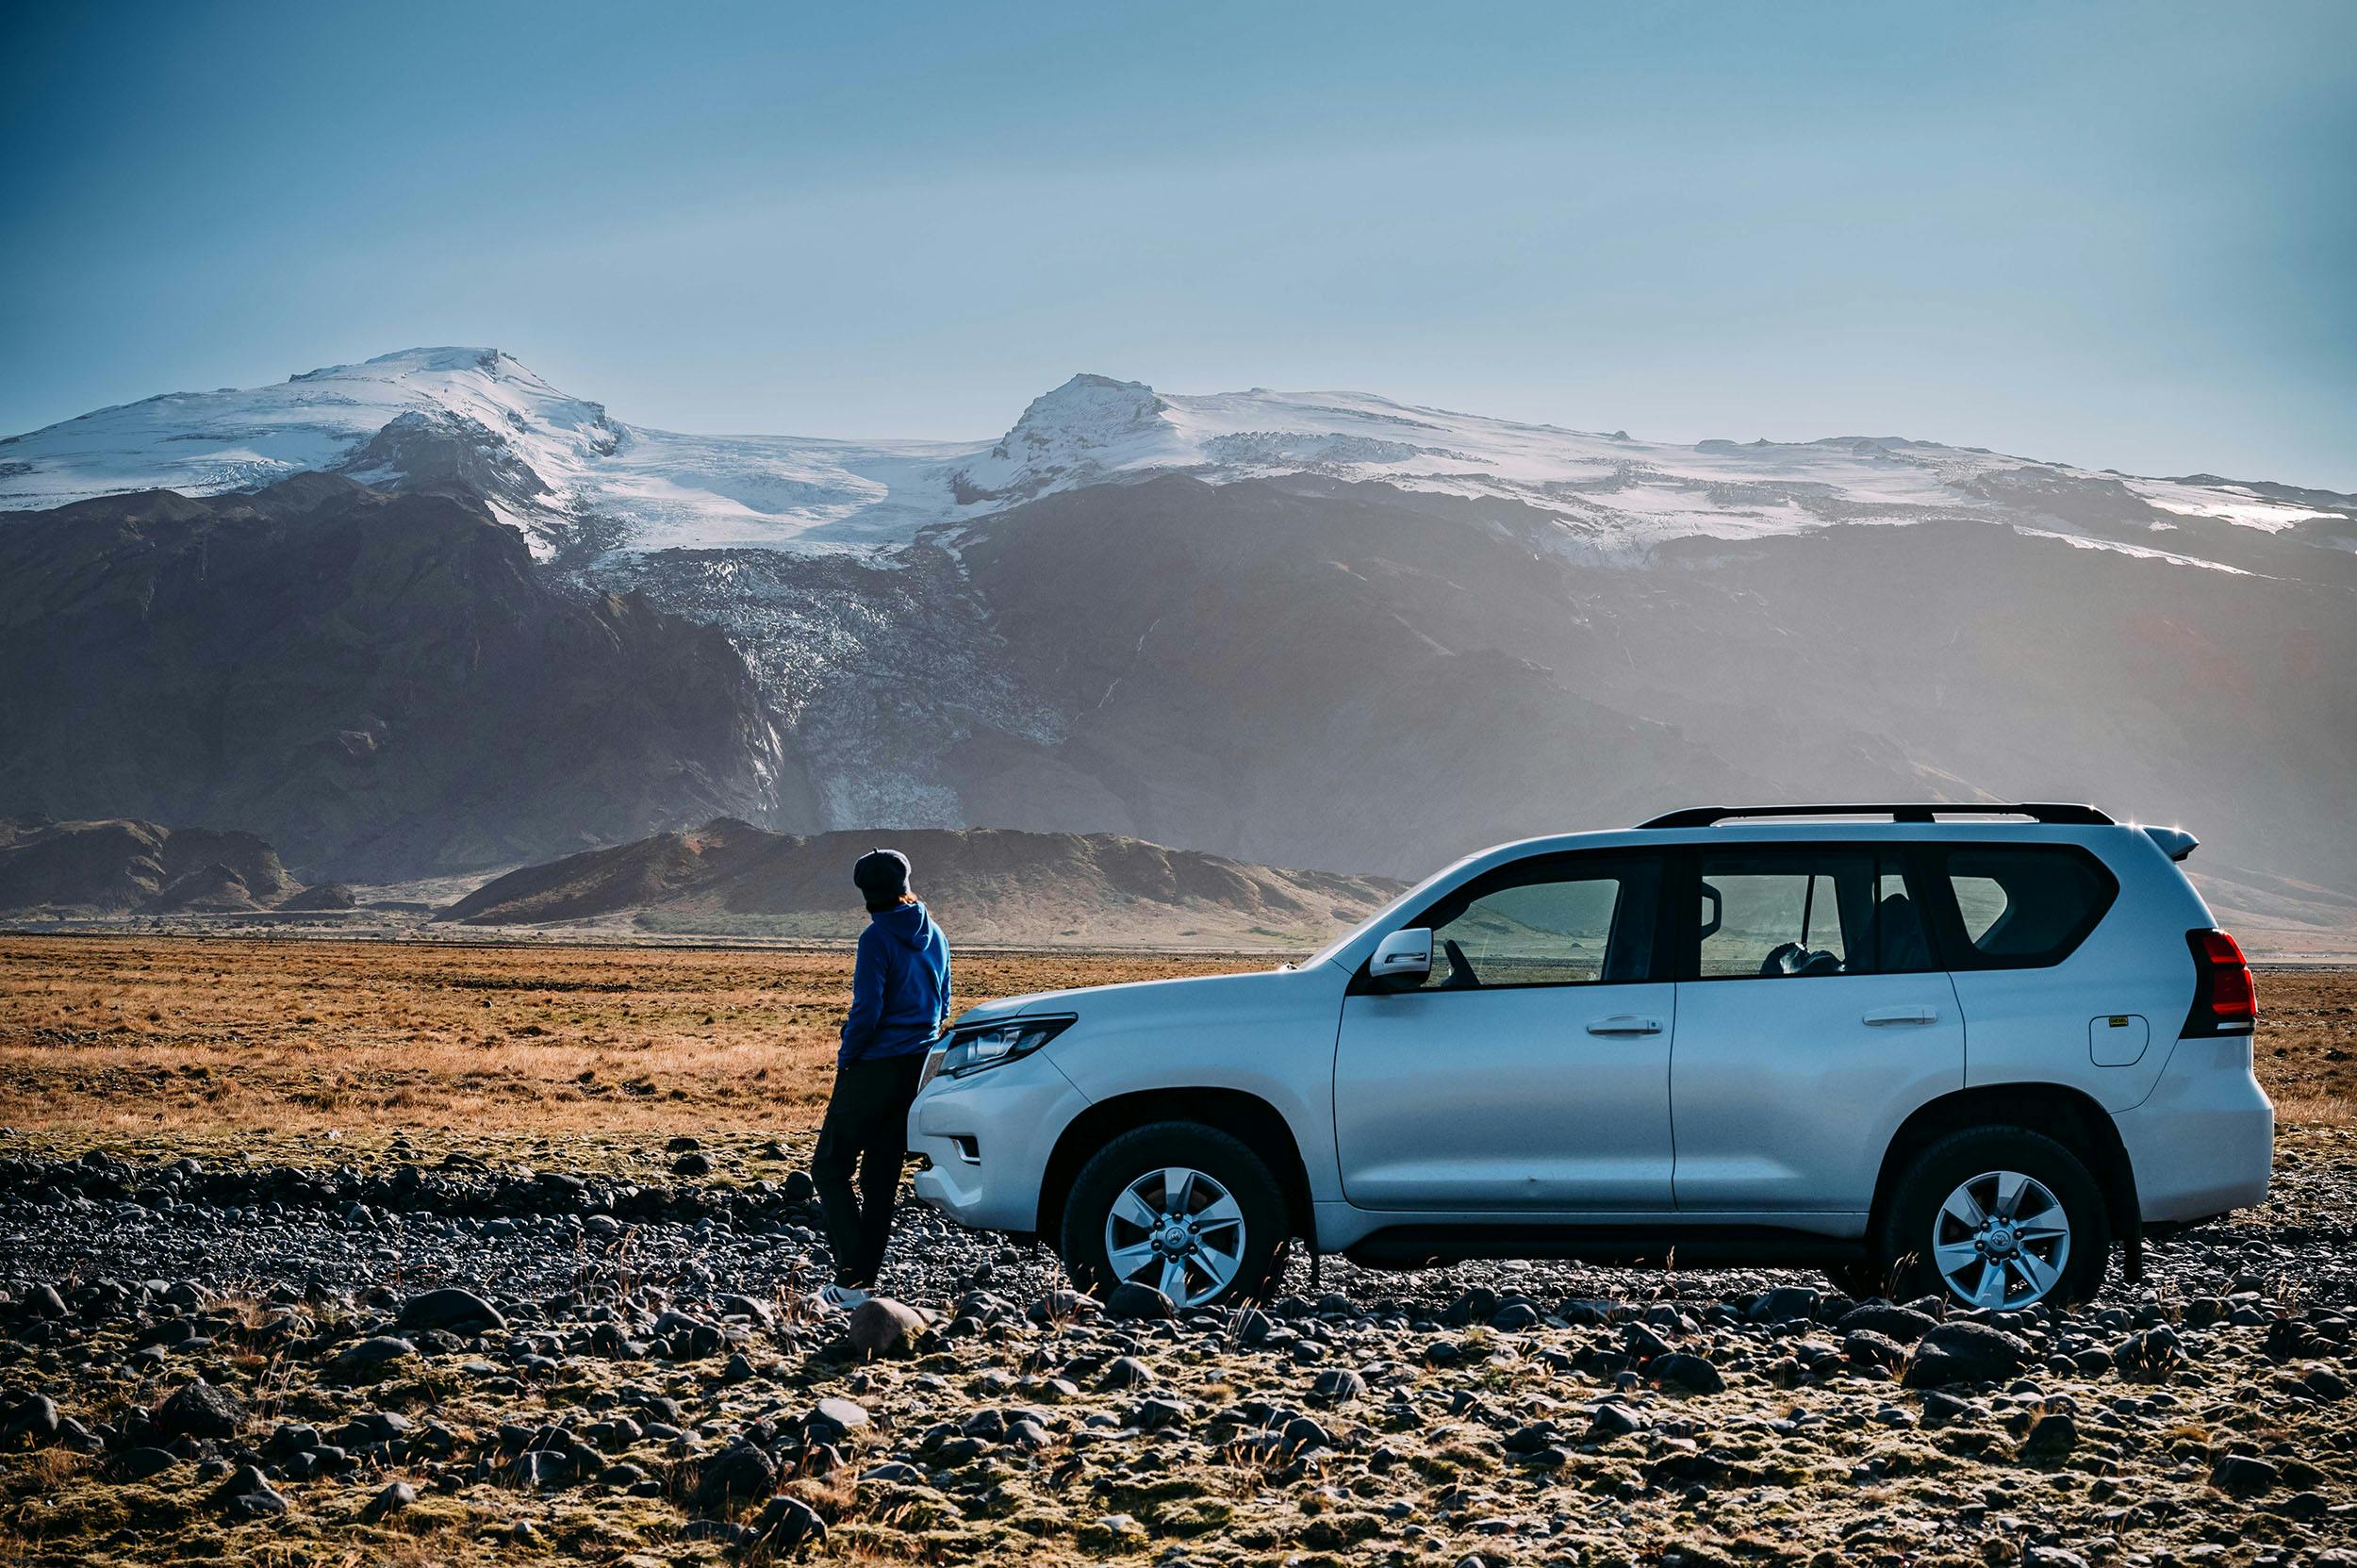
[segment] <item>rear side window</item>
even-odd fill
[[[1963,967],[2037,967],[2061,963],[2095,929],[2117,895],[2117,883],[2089,854],[2068,846],[1957,846],[1940,854],[1967,947],[1955,956]]]
[[[1937,968],[1920,902],[1911,891],[1904,852],[1870,847],[1831,845],[1705,852],[1699,861],[1701,906],[1695,953],[1686,971],[1696,979],[1827,978],[1848,975],[1917,972]]]

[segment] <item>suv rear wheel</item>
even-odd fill
[[[1899,1182],[1877,1243],[1902,1296],[1937,1292],[1967,1307],[2010,1311],[2042,1302],[2064,1304],[2090,1298],[2102,1287],[2112,1240],[2106,1208],[2096,1180],[2084,1163],[2064,1145],[2040,1133],[2011,1127],[1987,1127],[1951,1133],[1919,1154]]]
[[[1064,1203],[1059,1250],[1076,1283],[1100,1293],[1129,1279],[1157,1288],[1181,1309],[1250,1298],[1264,1289],[1288,1227],[1282,1192],[1265,1164],[1235,1136],[1197,1123],[1167,1122],[1149,1125],[1115,1137],[1082,1166]]]

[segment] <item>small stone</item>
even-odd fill
[[[201,1438],[227,1439],[234,1436],[247,1419],[247,1408],[235,1395],[198,1378],[183,1387],[168,1398],[157,1413],[158,1426],[167,1433]]]
[[[2020,1453],[2023,1458],[2039,1461],[2056,1461],[2068,1456],[2075,1445],[2078,1434],[2073,1418],[2066,1412],[2053,1411],[2039,1415],[2021,1443]]]
[[[418,1494],[413,1485],[407,1482],[396,1480],[384,1487],[363,1510],[362,1518],[369,1521],[380,1520],[414,1505],[418,1500]]]
[[[238,1468],[214,1494],[214,1501],[234,1520],[251,1520],[284,1514],[288,1510],[286,1499],[272,1489],[260,1469],[249,1464]]]
[[[778,1480],[777,1465],[765,1451],[747,1444],[737,1443],[706,1461],[700,1475],[696,1498],[697,1508],[707,1512],[735,1499],[773,1494]]]
[[[1449,1328],[1465,1328],[1476,1322],[1486,1322],[1494,1316],[1499,1307],[1499,1299],[1495,1292],[1477,1285],[1463,1292],[1443,1312],[1442,1322]]]
[[[1646,1366],[1646,1375],[1652,1380],[1691,1393],[1713,1394],[1724,1390],[1724,1379],[1715,1365],[1705,1358],[1682,1352],[1673,1352],[1656,1358]]]
[[[464,1334],[503,1330],[507,1326],[504,1316],[477,1294],[455,1286],[429,1291],[407,1301],[397,1319],[402,1326],[420,1329],[437,1329]]]
[[[752,1526],[755,1535],[774,1551],[790,1553],[808,1541],[823,1545],[827,1537],[827,1526],[822,1516],[807,1504],[795,1497],[780,1495],[771,1498]]]
[[[512,1473],[515,1484],[528,1490],[550,1490],[563,1486],[572,1477],[573,1467],[569,1455],[550,1449],[532,1449],[520,1455]]]
[[[917,1310],[889,1297],[875,1296],[852,1311],[846,1322],[845,1334],[856,1351],[865,1356],[882,1356],[912,1348],[929,1331],[929,1321]]]
[[[107,1467],[109,1477],[119,1482],[129,1483],[146,1479],[168,1470],[178,1461],[177,1456],[165,1449],[150,1446],[131,1448],[117,1456]]]
[[[1310,1449],[1334,1447],[1333,1441],[1324,1427],[1310,1417],[1303,1416],[1294,1419],[1285,1426],[1282,1435],[1283,1445],[1288,1452],[1296,1453]]]
[[[787,1203],[798,1206],[806,1205],[815,1201],[816,1195],[815,1181],[806,1171],[797,1169],[789,1173],[783,1182],[783,1196]],[[777,1158],[784,1158],[783,1151]]]
[[[695,1178],[711,1175],[715,1167],[711,1158],[700,1151],[691,1151],[683,1154],[672,1163],[671,1169],[673,1174],[684,1177]]]
[[[2217,1462],[2211,1473],[2211,1484],[2235,1496],[2253,1496],[2270,1490],[2277,1482],[2280,1473],[2275,1464],[2254,1456],[2228,1454]]]
[[[1125,1355],[1117,1358],[1107,1366],[1099,1381],[1099,1387],[1110,1390],[1120,1390],[1146,1386],[1156,1381],[1156,1375],[1151,1367],[1136,1357]]]
[[[863,1406],[848,1398],[829,1397],[820,1399],[803,1424],[806,1438],[812,1444],[839,1443],[850,1431],[867,1427],[870,1423],[869,1413]]]
[[[1149,1397],[1141,1401],[1130,1413],[1128,1423],[1142,1431],[1150,1432],[1184,1424],[1189,1413],[1186,1405],[1166,1398]]]
[[[1822,1298],[1818,1291],[1797,1286],[1782,1286],[1764,1292],[1752,1303],[1745,1315],[1754,1322],[1781,1324],[1812,1320]]]
[[[1870,1301],[1854,1307],[1837,1321],[1835,1327],[1845,1333],[1861,1331],[1880,1334],[1904,1345],[1913,1345],[1937,1326],[1938,1320],[1924,1312],[1885,1301]]]
[[[371,1382],[394,1376],[401,1370],[401,1363],[418,1358],[417,1345],[409,1340],[393,1336],[372,1336],[348,1347],[334,1359],[329,1370],[343,1380],[354,1382]]]
[[[26,1437],[37,1446],[53,1442],[58,1435],[61,1425],[60,1414],[54,1401],[45,1395],[36,1393],[26,1396],[8,1417],[4,1430],[8,1437]]]
[[[1125,1280],[1116,1285],[1104,1303],[1107,1314],[1116,1318],[1137,1320],[1167,1319],[1176,1315],[1176,1309],[1171,1297],[1158,1288],[1137,1280]]]
[[[1335,1368],[1321,1373],[1313,1382],[1310,1396],[1313,1402],[1327,1406],[1338,1406],[1355,1402],[1367,1396],[1367,1385],[1364,1377],[1354,1369]]]
[[[1922,1337],[1906,1367],[1904,1381],[1908,1388],[1926,1388],[1998,1381],[2019,1369],[2029,1357],[2029,1346],[2018,1337],[1986,1325],[1966,1320],[1953,1320],[1938,1325]]]
[[[1607,1437],[1630,1435],[1645,1428],[1646,1421],[1640,1413],[1615,1401],[1607,1401],[1597,1407],[1592,1417],[1591,1433]]]

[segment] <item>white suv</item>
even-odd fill
[[[1802,806],[1679,811],[1631,829],[1503,845],[1452,866],[1298,968],[1017,997],[969,1010],[937,1043],[909,1120],[919,1197],[964,1224],[1048,1237],[1084,1284],[1139,1280],[1191,1307],[1262,1290],[1288,1238],[1363,1263],[1408,1266],[1481,1255],[1819,1266],[1857,1294],[1944,1291],[1976,1308],[2082,1299],[2100,1288],[2116,1241],[2135,1279],[2144,1236],[2261,1201],[2269,1181],[2274,1113],[2252,1073],[2253,987],[2242,955],[2177,867],[2196,842],[2176,830],[2122,826],[2089,806]]]

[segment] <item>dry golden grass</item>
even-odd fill
[[[599,1133],[637,1138],[663,1132],[790,1134],[814,1127],[829,1088],[834,1040],[849,985],[849,952],[601,946],[495,947],[107,936],[0,938],[0,1124],[22,1131],[111,1140],[243,1136],[258,1143],[407,1131],[494,1139]],[[2346,1125],[2357,1101],[2357,971],[2262,974],[2258,1069],[2288,1124]],[[966,954],[957,963],[961,1003],[1032,990],[1256,967],[1264,958],[1047,952]]]
[[[826,1097],[850,969],[850,952],[594,947],[434,947],[404,943],[22,937],[0,939],[0,1125],[103,1137],[250,1132],[299,1137],[337,1131],[402,1129],[486,1135],[669,1131],[790,1132],[814,1127]],[[958,959],[959,1004],[1039,989],[1245,968],[1265,961],[1229,957],[981,953]]]
[[[2263,971],[2256,978],[2262,1023],[2254,1048],[2257,1073],[2277,1105],[2279,1120],[2287,1125],[2349,1126],[2357,1116],[2357,970]]]

